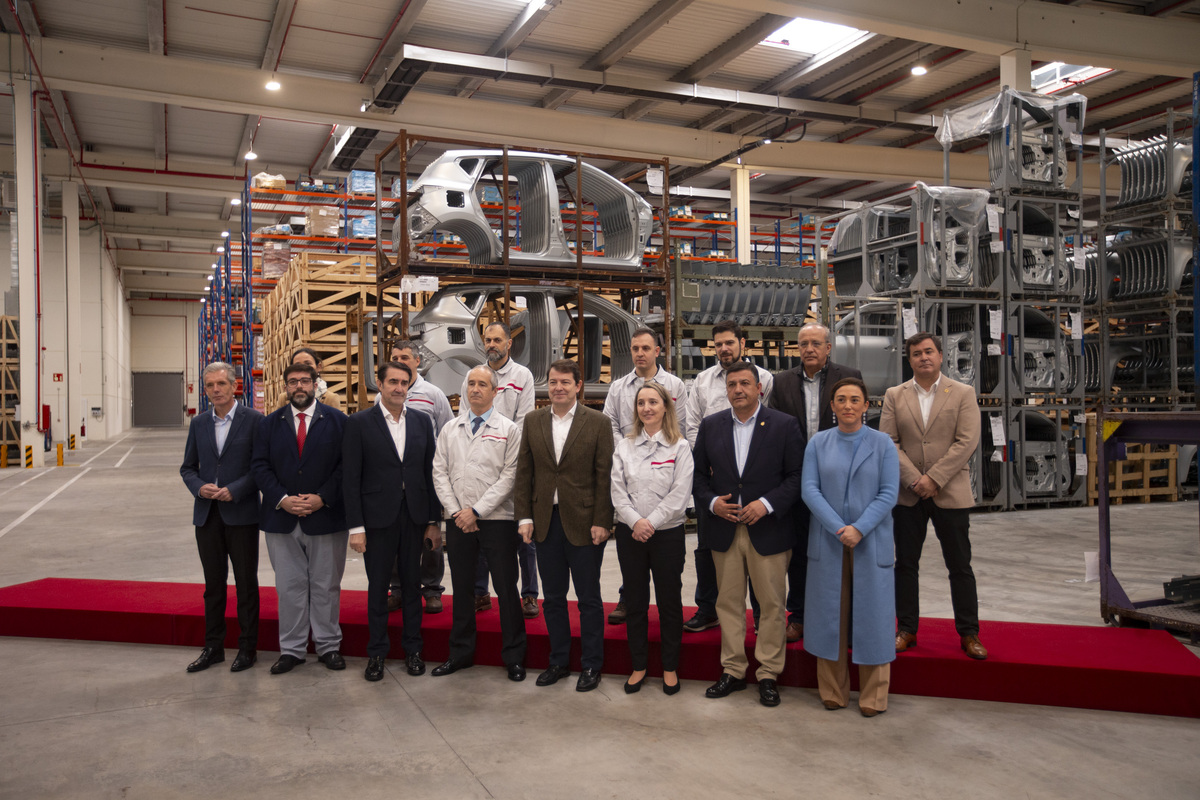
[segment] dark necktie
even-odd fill
[[[306,435],[306,413],[300,413],[297,415],[299,420],[296,434],[297,436],[298,454],[302,456]]]
[[[478,416],[471,420],[472,430],[472,435],[477,434],[479,427],[484,423],[484,419]]]

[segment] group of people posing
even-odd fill
[[[488,362],[465,376],[457,417],[439,391],[419,375],[420,344],[401,341],[377,372],[379,392],[375,406],[348,417],[317,396],[324,391],[312,351],[298,351],[283,374],[289,403],[265,417],[234,401],[234,368],[221,362],[206,366],[202,381],[212,409],[191,422],[181,475],[195,497],[193,522],[205,577],[206,646],[187,670],[194,673],[224,660],[226,579],[232,563],[237,588],[240,649],[230,669],[249,669],[257,658],[259,529],[264,531],[279,600],[280,655],[270,671],[279,675],[305,662],[310,636],[319,660],[329,669],[344,669],[338,604],[347,548],[363,555],[368,582],[367,681],[381,680],[389,651],[388,608],[402,610],[401,642],[408,674],[423,675],[421,615],[440,608],[443,531],[454,599],[448,658],[431,672],[444,677],[474,664],[476,617],[489,573],[497,596],[506,673],[514,682],[526,679],[526,618],[537,615],[537,577],[541,579],[550,661],[535,682],[544,687],[570,676],[571,633],[566,596],[572,584],[578,601],[581,669],[575,689],[588,692],[601,682],[605,620],[599,579],[607,539],[615,538],[632,671],[622,688],[633,694],[647,683],[651,583],[658,612],[663,692],[676,694],[682,636],[720,625],[722,676],[705,693],[715,699],[746,688],[746,591],[753,608],[759,701],[776,707],[788,642],[800,641],[818,660],[819,699],[831,710],[849,705],[851,660],[860,667],[859,711],[869,718],[887,710],[890,662],[918,642],[918,563],[931,519],[949,571],[955,623],[965,655],[982,660],[975,582],[970,564],[969,511],[974,502],[968,465],[978,443],[980,418],[973,389],[941,374],[941,341],[922,331],[904,344],[914,378],[886,391],[878,432],[865,425],[869,394],[858,371],[830,362],[830,333],[822,324],[807,324],[798,331],[802,366],[774,375],[742,359],[745,341],[736,322],[712,327],[718,362],[687,385],[659,365],[656,333],[642,328],[632,334],[633,371],[611,383],[603,414],[579,403],[584,381],[575,361],[557,360],[547,370],[548,405],[535,410],[533,375],[510,358],[511,332],[499,322],[483,329]],[[698,525],[696,611],[685,623],[681,595],[686,553],[684,524],[693,501]]]

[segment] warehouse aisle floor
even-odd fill
[[[701,683],[687,682],[679,696],[665,697],[654,680],[640,694],[625,696],[619,677],[606,675],[597,692],[576,694],[572,682],[546,688],[510,683],[499,668],[480,667],[439,679],[391,670],[380,685],[361,680],[365,659],[350,659],[346,672],[329,672],[313,660],[286,676],[269,676],[270,652],[249,673],[231,674],[225,665],[187,676],[193,649],[10,638],[0,644],[0,797],[205,797],[225,793],[309,792],[365,797],[686,797],[784,796],[845,797],[1034,796],[1195,797],[1193,760],[1200,745],[1200,726],[1190,719],[893,695],[889,713],[868,721],[853,711],[826,712],[812,690],[784,689],[781,708],[761,708],[753,691],[707,701]],[[68,457],[69,467],[0,472],[0,586],[52,576],[198,582],[201,578],[190,520],[191,500],[177,474],[185,433],[181,430],[136,430],[118,440],[91,444]],[[985,644],[988,619],[1100,625],[1097,583],[1084,583],[1084,551],[1096,549],[1096,508],[974,515],[972,536]],[[1163,579],[1200,570],[1196,503],[1114,507],[1114,564],[1131,597],[1160,593]],[[922,615],[950,616],[948,589],[936,544],[925,550]],[[605,600],[615,600],[620,570],[613,550],[604,566]],[[351,553],[344,586],[366,588],[361,562]],[[271,586],[274,577],[263,553],[259,579]],[[685,573],[685,599],[695,586],[690,560]]]

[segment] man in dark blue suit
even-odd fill
[[[348,418],[343,439],[343,474],[346,517],[350,530],[350,548],[363,554],[368,580],[368,663],[364,674],[367,681],[381,681],[390,647],[388,632],[388,591],[394,563],[399,571],[403,617],[402,641],[408,674],[416,676],[426,672],[422,654],[421,556],[423,546],[430,550],[441,545],[439,523],[441,508],[433,485],[432,470],[436,441],[430,416],[405,409],[406,392],[413,378],[411,367],[393,360],[378,367],[379,403]]]
[[[236,586],[240,649],[231,666],[231,672],[243,671],[256,662],[259,597],[257,575],[259,551],[259,495],[251,470],[251,456],[255,433],[263,417],[257,410],[240,405],[235,398],[236,377],[232,365],[218,361],[206,366],[201,379],[213,412],[194,417],[190,425],[180,474],[194,497],[193,523],[205,580],[205,643],[201,655],[187,667],[187,672],[198,672],[224,660],[225,621],[228,567],[232,563]]]
[[[275,574],[279,608],[280,656],[271,669],[272,674],[282,674],[305,662],[310,627],[318,658],[328,669],[343,670],[346,664],[340,652],[340,585],[346,559],[347,535],[341,500],[342,480],[342,436],[346,415],[315,400],[316,372],[309,364],[295,363],[283,370],[289,404],[265,417],[256,438],[252,463],[255,479],[262,494],[260,521]]]
[[[718,597],[716,609],[722,632],[722,677],[705,692],[708,697],[722,697],[746,687],[747,656],[745,650],[747,576],[753,583],[763,612],[754,654],[760,664],[756,674],[762,705],[775,706],[780,702],[776,679],[783,669],[786,653],[784,616],[787,568],[795,538],[794,524],[789,515],[800,497],[804,441],[796,418],[760,405],[761,386],[754,366],[739,361],[726,370],[726,390],[731,409],[708,416],[701,422],[694,451],[694,495],[697,513],[706,515],[706,532],[717,572]]]

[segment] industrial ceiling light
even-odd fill
[[[251,161],[257,159],[257,154],[251,149],[246,152],[244,156],[244,160]]]
[[[230,231],[226,230],[223,230],[221,234],[222,238],[228,238],[230,235]]]
[[[231,198],[230,202],[232,206],[239,206],[241,203],[241,198],[236,196]]]
[[[360,104],[360,110],[359,108],[360,113],[365,112],[371,104],[371,100],[364,99]]]
[[[927,74],[927,68],[920,64],[916,64],[911,69],[911,74],[914,76],[922,76]]]
[[[223,246],[219,246],[215,249],[217,253],[224,253],[225,249]]]
[[[270,80],[265,84],[265,88],[270,91],[277,91],[281,88],[281,84],[278,82],[273,74]]]

